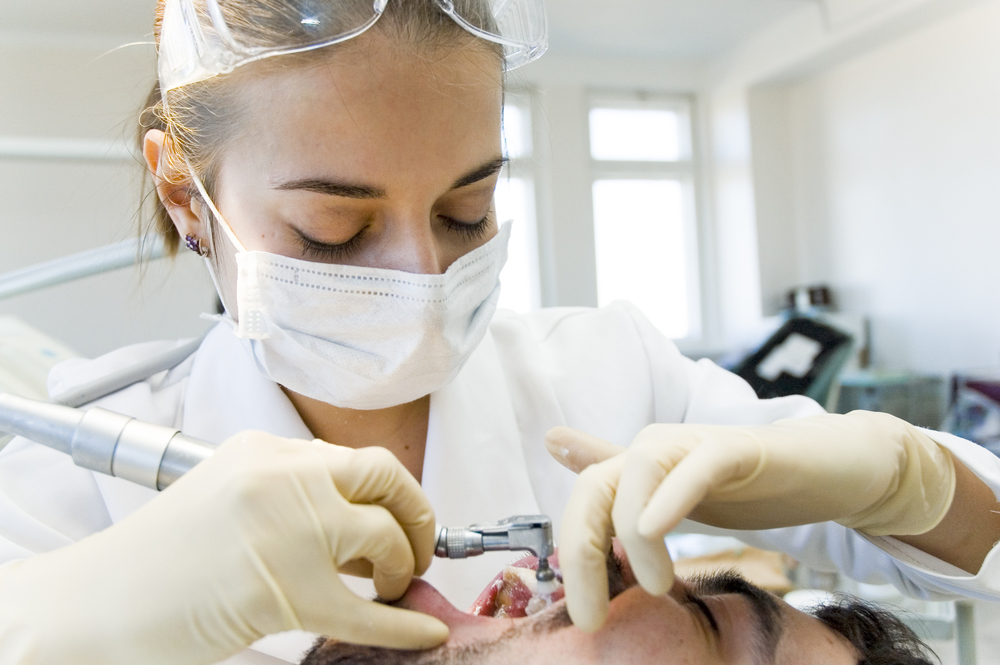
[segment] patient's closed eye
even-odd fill
[[[705,602],[699,597],[689,594],[685,600],[696,608],[708,622],[714,632],[718,635],[720,634],[719,624],[711,610]]]

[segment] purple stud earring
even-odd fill
[[[185,236],[185,244],[188,249],[202,257],[208,256],[208,249],[201,246],[200,240],[194,236],[189,234]]]

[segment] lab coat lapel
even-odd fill
[[[512,515],[538,513],[538,506],[530,484],[516,421],[494,341],[489,332],[455,380],[432,394],[422,484],[433,505],[439,524],[461,526],[498,520]],[[502,551],[462,561],[436,561],[425,578],[461,608],[470,604],[488,580],[517,555]]]
[[[517,424],[492,336],[488,334],[456,379],[432,395],[423,476],[423,488],[434,504],[440,522],[448,524],[463,525],[499,519],[515,514],[537,513],[538,508],[529,480]]]
[[[282,436],[307,439],[313,438],[290,402],[278,386],[261,375],[241,347],[238,340],[226,325],[220,324],[205,339],[194,358],[183,399],[183,409],[176,425],[187,435],[214,443],[220,443],[236,433],[250,429],[258,429]],[[133,512],[157,495],[156,491],[116,478],[95,474],[95,478],[111,518],[115,523]],[[127,404],[123,411],[143,417],[141,409],[134,404]]]

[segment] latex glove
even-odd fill
[[[551,429],[545,443],[555,458],[581,475],[571,496],[561,527],[560,558],[569,612],[576,626],[591,632],[601,627],[609,610],[605,560],[613,532],[623,545],[639,584],[652,595],[666,594],[673,584],[673,566],[662,538],[687,517],[709,525],[733,529],[769,529],[831,520],[871,535],[914,535],[930,531],[946,514],[956,489],[954,463],[949,453],[918,429],[890,415],[857,411],[847,415],[825,415],[753,427],[690,425],[651,425],[644,429],[627,450],[566,427]]]
[[[385,448],[348,449],[319,441],[290,440],[250,431],[229,439],[210,457],[122,522],[66,548],[0,567],[0,659],[1,663],[135,665],[215,663],[265,635],[297,628],[352,642],[402,648],[428,648],[447,639],[447,626],[430,616],[360,599],[342,584],[337,570],[372,571],[376,588],[385,599],[401,597],[413,575],[422,573],[432,561],[435,523],[433,511],[419,484]]]

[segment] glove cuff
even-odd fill
[[[881,501],[864,511],[837,522],[871,536],[899,536],[920,535],[933,529],[943,520],[949,510],[955,494],[956,480],[954,461],[950,453],[919,429],[899,419],[883,414],[872,414],[855,412],[845,417],[865,418],[880,437],[894,441],[900,446],[900,455],[904,461],[894,484]]]

